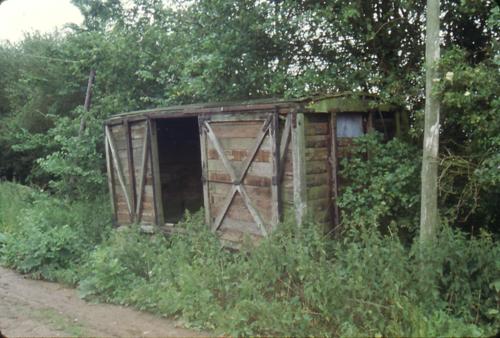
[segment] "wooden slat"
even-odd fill
[[[129,194],[129,191],[126,186],[122,167],[116,149],[110,130],[110,126],[106,126],[106,134],[107,142],[109,146],[116,171],[118,175],[118,179],[125,196],[129,213],[130,217],[133,212],[131,201]]]
[[[232,162],[243,162],[248,156],[250,152],[246,149],[227,149],[227,147],[224,147],[224,152],[228,159]],[[270,162],[271,155],[271,151],[259,149],[257,153],[254,158],[254,162]],[[220,159],[218,154],[216,150],[212,148],[208,148],[207,155],[207,159]]]
[[[310,187],[324,185],[329,185],[330,181],[330,173],[324,172],[326,173],[316,174],[307,174],[306,177],[306,181],[308,188]]]
[[[148,130],[148,125],[146,124],[143,137],[144,137],[142,155],[141,167],[141,171],[139,174],[139,190],[136,207],[136,211],[135,218],[136,222],[140,222],[142,217],[142,206],[144,190],[145,185],[146,177],[148,154],[149,135]]]
[[[250,138],[255,139],[259,129],[262,124],[262,120],[255,120],[257,121],[243,122],[210,122],[212,130],[216,134],[218,138],[223,139],[228,139]]]
[[[329,143],[330,139],[329,135],[310,135],[306,137],[306,148],[318,148],[329,147]]]
[[[250,113],[228,114],[220,114],[210,115],[210,119],[215,122],[236,122],[240,121],[246,123],[254,121],[259,121],[266,119],[269,115],[268,111],[267,113],[260,112],[254,112]]]
[[[309,161],[322,161],[324,164],[326,169],[327,164],[327,160],[329,155],[329,149],[325,147],[326,148],[306,148],[305,153],[305,157],[306,163]]]
[[[247,175],[262,176],[271,178],[272,172],[272,161],[268,162],[252,162],[247,170]],[[225,164],[220,160],[207,160],[208,168],[209,172],[227,172]],[[240,177],[240,173],[243,168],[244,163],[240,161],[230,161],[232,167],[235,172],[237,178]]]
[[[317,174],[326,173],[327,171],[327,164],[325,164],[325,160],[311,160],[307,162],[306,172],[308,175],[311,174]]]
[[[305,135],[309,136],[310,135],[328,135],[328,122],[324,121],[326,122],[311,122],[307,123],[307,125],[305,129]]]
[[[308,187],[307,192],[307,197],[308,201],[310,201],[320,199],[325,199],[329,198],[329,194],[330,190],[329,186],[326,184],[320,186]]]

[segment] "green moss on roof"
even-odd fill
[[[190,113],[195,114],[203,112],[210,111],[214,113],[219,112],[236,112],[239,110],[246,110],[254,106],[258,109],[264,109],[263,107],[275,106],[279,108],[284,108],[288,107],[293,108],[306,112],[365,112],[374,110],[383,111],[388,111],[396,109],[395,107],[387,104],[380,104],[377,99],[377,96],[364,93],[343,92],[342,93],[319,96],[296,98],[272,98],[224,102],[219,102],[192,104],[172,106],[161,108],[150,109],[117,114],[109,119],[116,119],[143,115],[158,114],[181,113]]]

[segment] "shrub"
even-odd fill
[[[17,201],[18,205],[10,204],[8,214],[16,212],[15,225],[10,227],[4,234],[3,246],[0,251],[2,263],[23,273],[29,273],[34,277],[74,284],[78,279],[78,267],[82,262],[87,254],[105,237],[110,228],[107,204],[102,201],[102,197],[92,202],[72,202],[52,197],[45,193],[31,191],[28,198]],[[4,186],[2,186],[0,196],[5,194]]]
[[[500,256],[498,250],[492,250],[489,257],[483,253],[477,262],[485,269],[468,270],[464,268],[477,260],[478,248],[486,246],[492,248],[491,238],[486,237],[467,239],[459,232],[447,230],[440,235],[440,242],[431,248],[438,254],[428,256],[416,247],[412,249],[405,247],[397,237],[382,235],[375,231],[358,233],[354,236],[345,236],[343,241],[333,241],[324,237],[315,224],[306,224],[300,228],[291,223],[282,224],[277,231],[253,249],[247,248],[233,254],[223,249],[213,234],[203,224],[201,214],[195,214],[182,224],[187,233],[173,235],[166,240],[161,234],[144,236],[135,228],[116,233],[92,254],[79,287],[84,296],[131,305],[167,316],[176,316],[194,327],[214,329],[233,335],[382,335],[480,335],[491,332],[496,320],[489,315],[496,309],[495,291],[488,286],[496,280],[494,267]],[[484,300],[484,310],[479,317],[466,315],[463,310],[473,313]],[[454,297],[450,303],[451,290],[464,293],[464,297],[459,301]],[[467,243],[474,249],[464,250]],[[473,276],[472,284],[466,283]],[[426,280],[419,276],[430,276]]]
[[[0,233],[4,233],[14,231],[17,224],[17,216],[18,216],[20,207],[26,205],[31,199],[33,192],[30,188],[17,184],[9,182],[4,182],[0,181]]]
[[[133,306],[159,314],[183,319],[189,326],[215,330],[233,335],[356,336],[364,335],[445,336],[476,336],[492,334],[499,325],[500,248],[490,234],[483,232],[481,236],[472,237],[444,226],[435,243],[425,247],[405,245],[394,233],[383,234],[375,228],[352,227],[341,239],[333,240],[322,233],[318,225],[307,222],[300,227],[292,222],[283,222],[269,238],[262,240],[256,248],[247,241],[239,252],[230,252],[223,248],[214,234],[203,223],[203,213],[188,214],[178,226],[184,230],[166,238],[162,233],[143,234],[137,226],[110,232],[106,203],[70,202],[32,191],[21,199],[24,203],[16,220],[17,226],[5,231],[0,256],[4,264],[35,277],[78,284],[82,297]]]
[[[368,228],[384,226],[381,230],[394,230],[396,224],[399,230],[405,229],[412,239],[416,231],[418,222],[419,202],[419,179],[420,169],[419,150],[413,146],[396,139],[383,144],[381,135],[377,133],[372,133],[355,139],[351,158],[342,159],[340,176],[349,183],[342,187],[338,205],[342,213],[342,222],[345,228]]]

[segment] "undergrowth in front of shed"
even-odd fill
[[[180,118],[158,120],[156,124],[157,128],[158,152],[162,202],[163,212],[166,223],[176,223],[181,219],[185,211],[196,212],[203,206],[203,189],[201,179],[201,165],[198,121],[196,117]]]

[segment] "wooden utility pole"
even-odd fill
[[[427,0],[426,27],[426,41],[425,64],[426,69],[425,118],[423,148],[423,154],[421,178],[421,204],[420,227],[420,239],[421,243],[432,241],[435,237],[439,221],[439,217],[437,204],[438,184],[438,158],[440,125],[439,121],[440,109],[440,102],[433,94],[434,84],[438,79],[437,68],[440,55],[439,21],[440,11],[440,0]]]
[[[85,99],[84,104],[84,108],[85,112],[88,112],[90,108],[92,92],[92,88],[95,76],[95,70],[91,68],[89,75],[88,82]],[[85,115],[82,115],[80,123],[79,134],[79,136],[81,136],[86,126]]]

